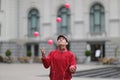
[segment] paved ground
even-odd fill
[[[35,64],[37,63],[29,64],[18,64],[20,63],[6,64],[0,63],[0,80],[49,80],[48,73],[49,75],[49,69],[45,69],[42,65],[43,64]],[[102,66],[104,65],[101,65],[97,64],[99,65],[93,64],[81,64],[77,65],[77,71],[82,70],[84,70],[96,68],[106,67],[106,65]],[[120,79],[116,79],[104,78],[87,78],[73,77],[72,80],[120,80]],[[108,64],[107,66],[109,66]]]

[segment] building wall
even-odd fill
[[[104,39],[105,43],[105,45],[106,51],[105,49],[106,55],[107,57],[112,56],[114,56],[114,48],[120,45],[116,45],[119,43],[113,43],[109,40],[116,38],[119,40],[120,36],[120,10],[119,6],[120,0],[1,0],[1,4],[0,17],[1,30],[0,41],[2,42],[2,46],[1,46],[0,45],[1,54],[5,54],[4,53],[8,47],[9,46],[3,46],[4,45],[7,43],[9,45],[9,42],[14,42],[12,48],[13,49],[9,48],[11,49],[14,54],[13,56],[16,56],[15,52],[20,54],[24,54],[26,50],[24,43],[28,41],[35,42],[37,41],[40,46],[49,39],[51,38],[54,39],[57,37],[57,25],[56,20],[57,12],[60,7],[66,3],[69,3],[70,5],[71,19],[71,24],[70,22],[71,28],[71,32],[68,36],[70,37],[71,43],[71,49],[76,55],[77,56],[82,57],[86,48],[87,42],[92,41],[98,41],[96,40],[103,41]],[[96,35],[91,35],[89,32],[89,14],[90,8],[94,3],[98,3],[102,4],[105,10],[105,32],[100,35],[94,34]],[[32,8],[36,8],[39,12],[40,19],[39,26],[40,36],[37,38],[33,38],[35,37],[29,38],[28,35],[27,31],[28,25],[28,14],[29,12]],[[17,48],[18,49],[22,51],[14,50],[14,44],[16,44]],[[48,49],[48,53],[49,51],[49,50],[54,48],[52,45],[52,48]],[[21,49],[20,46],[23,46]],[[120,53],[120,50],[118,50],[119,51]]]

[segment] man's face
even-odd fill
[[[66,39],[63,37],[61,37],[57,40],[57,44],[62,46],[66,46],[67,44]]]

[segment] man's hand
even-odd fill
[[[69,69],[71,73],[75,73],[76,71],[76,67],[72,65],[72,66],[69,67]]]
[[[44,48],[40,48],[41,54],[42,52],[42,57],[45,57],[45,52]]]

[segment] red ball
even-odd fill
[[[39,36],[39,32],[35,31],[37,32],[34,32],[34,36],[37,37]]]
[[[62,20],[60,17],[57,17],[56,20],[59,24]]]
[[[69,9],[70,8],[70,4],[68,3],[66,3],[65,6],[65,8]]]
[[[51,40],[48,40],[48,44],[51,45],[53,44],[53,40],[49,39]]]

